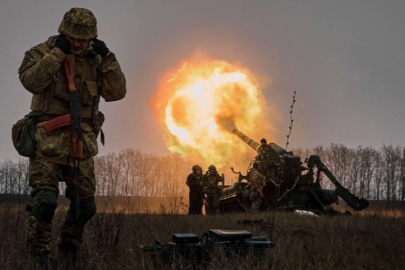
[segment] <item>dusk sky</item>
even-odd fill
[[[123,101],[108,103],[102,102],[99,107],[107,117],[103,129],[106,135],[106,147],[100,146],[100,154],[119,151],[128,147],[139,148],[142,152],[163,155],[169,153],[163,139],[163,132],[148,104],[149,98],[155,93],[159,79],[169,68],[176,68],[181,61],[191,57],[199,50],[212,59],[220,59],[233,63],[240,63],[258,76],[267,78],[269,82],[263,90],[268,105],[276,108],[279,114],[273,117],[274,135],[277,144],[284,146],[289,124],[289,109],[293,92],[297,92],[297,102],[294,111],[294,126],[291,138],[291,148],[311,148],[318,145],[328,146],[332,143],[342,143],[350,147],[371,146],[378,148],[385,144],[404,145],[405,125],[405,1],[374,1],[370,0],[354,1],[297,1],[176,0],[122,1],[90,0],[86,1],[24,0],[2,0],[0,11],[0,83],[1,87],[0,110],[0,157],[17,159],[18,155],[12,146],[11,135],[11,126],[30,111],[31,94],[23,88],[18,78],[18,68],[27,50],[57,33],[57,29],[66,11],[73,7],[84,7],[92,10],[98,21],[99,36],[116,55],[127,78],[127,96]]]

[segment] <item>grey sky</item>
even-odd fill
[[[303,1],[232,1],[228,0],[206,1],[179,0],[175,1],[115,1],[99,0],[90,1],[20,0],[16,1],[2,0],[0,11],[0,82],[1,88],[0,111],[0,157],[18,158],[11,142],[11,125],[28,112],[31,96],[19,83],[17,71],[25,51],[55,34],[64,13],[73,6],[90,8],[98,19],[99,36],[116,55],[127,78],[128,95],[122,102],[101,103],[101,110],[108,116],[104,128],[106,135],[106,147],[100,149],[101,154],[131,147],[138,148],[147,153],[167,153],[162,134],[148,105],[148,99],[155,91],[159,76],[201,48],[207,56],[233,62],[240,62],[256,74],[269,77],[272,82],[264,91],[268,104],[276,106],[281,116],[275,119],[275,126],[281,133],[277,135],[279,144],[284,145],[289,122],[288,111],[293,91],[298,91],[291,142],[292,147],[313,147],[320,144],[341,143],[354,147],[359,145],[380,147],[383,143],[403,146],[405,106],[405,1]]]

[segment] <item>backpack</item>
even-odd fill
[[[37,119],[35,116],[41,114],[37,112],[31,112],[22,119],[18,120],[12,127],[12,139],[14,147],[21,156],[30,157],[34,156],[36,149],[37,142],[35,136],[36,131]]]

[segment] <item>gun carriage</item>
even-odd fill
[[[339,202],[339,197],[344,201],[354,210],[359,211],[366,208],[370,205],[366,199],[353,195],[349,190],[342,186],[339,182],[322,162],[319,156],[313,155],[307,157],[304,162],[301,162],[301,158],[273,143],[267,144],[267,151],[260,155],[250,162],[245,176],[240,172],[236,172],[231,168],[234,173],[238,175],[238,180],[233,186],[225,186],[220,197],[220,208],[221,212],[235,211],[249,211],[252,203],[249,197],[250,193],[249,185],[250,179],[250,171],[254,162],[260,162],[259,172],[265,177],[266,184],[263,189],[264,198],[261,206],[261,210],[287,207],[323,210],[333,210],[331,204]],[[243,141],[255,150],[258,151],[260,144],[236,129],[232,132]],[[333,184],[336,190],[327,190],[322,188],[321,183],[321,173],[325,174]]]

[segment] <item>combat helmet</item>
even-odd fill
[[[266,143],[267,145],[267,141],[264,137],[263,140],[262,138],[260,142],[262,143]]]
[[[214,165],[210,165],[208,168],[208,170],[216,170],[216,167]]]
[[[261,166],[261,162],[257,160],[256,159],[253,163],[252,167],[256,169],[260,168]]]
[[[95,17],[91,11],[87,9],[83,8],[73,8],[66,12],[62,21],[58,29],[58,33],[70,36],[76,39],[92,39],[97,37],[97,21]]]
[[[195,172],[198,170],[201,170],[202,172],[202,168],[198,165],[194,165],[192,168],[192,171]]]

